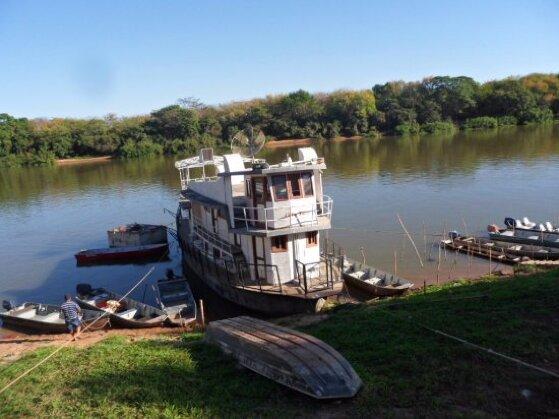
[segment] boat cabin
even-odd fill
[[[306,280],[318,279],[327,272],[321,272],[321,255],[319,243],[321,232],[330,228],[333,200],[322,192],[322,172],[326,167],[324,160],[318,157],[314,149],[309,147],[298,149],[298,158],[295,162],[289,157],[283,162],[271,166],[265,160],[245,158],[238,154],[214,155],[212,149],[203,149],[198,156],[175,163],[181,178],[181,200],[177,216],[180,227],[179,236],[184,237],[205,256],[224,264],[241,262],[248,267],[250,279],[269,285],[279,285],[297,281],[304,275]]]

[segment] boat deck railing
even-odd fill
[[[199,247],[181,240],[181,247],[199,272],[203,275],[212,275],[231,286],[249,289],[254,291],[292,295],[308,294],[333,288],[334,284],[342,280],[341,271],[338,267],[341,259],[321,256],[321,261],[315,265],[298,262],[297,278],[287,283],[281,281],[278,266],[262,262],[250,263],[240,259],[236,260],[228,257],[217,258]]]
[[[333,205],[333,201],[331,197],[324,195],[322,200],[312,205],[301,207],[296,200],[285,204],[275,205],[271,207],[262,207],[234,206],[233,209],[235,228],[245,228],[249,230],[255,229],[268,231],[280,228],[288,228],[318,225],[321,219],[331,220]]]
[[[211,232],[202,226],[200,221],[194,217],[194,221],[193,226],[194,232],[201,238],[216,247],[230,254],[232,253],[232,247],[230,243],[224,240],[216,233]]]
[[[333,257],[328,257],[323,255],[319,262],[304,263],[296,259],[296,270],[297,280],[306,293],[319,291],[333,288],[335,283],[342,280],[341,273],[340,259]]]

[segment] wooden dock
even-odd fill
[[[226,353],[236,358],[240,364],[262,375],[288,387],[318,399],[346,398],[355,396],[363,383],[346,359],[330,346],[316,338],[300,332],[247,316],[233,318],[211,322],[206,331],[206,340],[217,345]]]

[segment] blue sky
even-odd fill
[[[480,81],[533,72],[559,72],[559,1],[381,1],[232,1],[138,1],[117,0],[107,1],[50,1],[0,0],[0,111],[25,117],[100,116],[113,112],[122,115],[142,114],[175,102],[180,97],[195,96],[208,105],[303,89],[315,92],[347,88],[369,88],[375,84],[397,79],[417,80],[430,75],[469,75]]]

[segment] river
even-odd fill
[[[353,257],[385,270],[394,271],[420,285],[467,276],[477,276],[489,272],[489,262],[445,252],[440,253],[435,243],[446,231],[483,232],[488,224],[502,224],[504,216],[520,217],[526,215],[534,220],[559,222],[559,125],[547,125],[474,132],[460,132],[454,135],[353,140],[317,143],[318,155],[325,157],[328,168],[324,174],[325,193],[334,198],[333,225],[328,238],[345,248]],[[85,248],[106,247],[106,230],[120,224],[137,222],[173,225],[174,219],[163,208],[175,211],[179,184],[173,158],[161,158],[41,168],[1,169],[0,178],[0,299],[60,303],[64,292],[73,292],[77,283],[85,282],[123,292],[138,280],[151,265],[76,267],[74,253]],[[157,265],[146,286],[142,285],[133,294],[136,298],[154,301],[151,286],[169,267],[181,271],[176,245],[173,245],[173,259]],[[296,159],[296,147],[267,150],[261,154],[273,162],[283,159],[288,152]],[[398,213],[415,240],[423,266],[398,221]],[[508,269],[493,263],[491,270]]]

